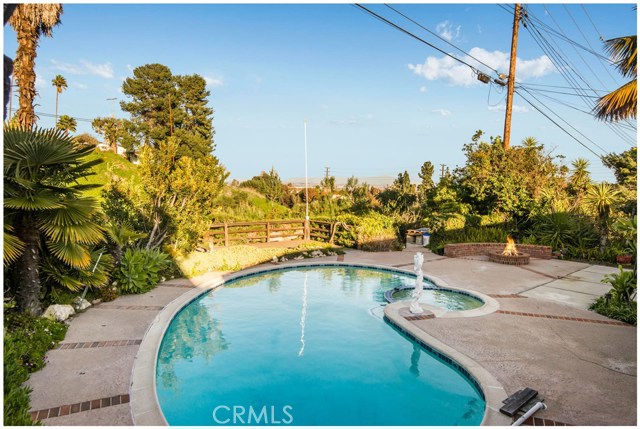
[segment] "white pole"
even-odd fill
[[[307,154],[307,123],[305,118],[304,123],[304,134],[305,156],[305,200],[306,204],[305,219],[307,222],[309,219],[309,211],[308,188],[308,177]]]

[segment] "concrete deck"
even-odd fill
[[[532,260],[529,266],[517,267],[494,264],[481,257],[458,259],[445,258],[416,246],[411,246],[404,251],[379,253],[348,251],[344,256],[317,258],[314,262],[342,260],[346,263],[374,264],[412,270],[414,251],[424,251],[424,275],[443,279],[450,287],[467,289],[489,295],[498,301],[500,308],[494,313],[472,318],[441,318],[407,321],[412,327],[479,365],[501,383],[507,395],[528,386],[538,390],[549,407],[535,415],[550,421],[575,425],[616,425],[635,426],[637,422],[637,343],[636,328],[611,321],[586,309],[593,300],[609,289],[599,281],[604,275],[617,269],[558,260]],[[160,311],[173,301],[195,292],[193,287],[206,285],[221,278],[223,273],[210,273],[192,280],[178,279],[165,282],[147,294],[124,296],[92,308],[71,319],[64,347],[48,352],[48,365],[30,377],[32,411],[47,425],[133,425],[129,400],[131,373],[143,337]]]

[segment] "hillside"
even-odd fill
[[[88,160],[103,159],[103,163],[94,166],[92,170],[95,174],[87,178],[85,183],[105,185],[109,180],[111,176],[115,175],[129,181],[135,185],[140,182],[138,174],[138,167],[134,164],[130,162],[125,158],[110,151],[104,151],[95,150],[92,154],[88,156]],[[86,195],[101,199],[101,188],[97,188],[86,191]]]

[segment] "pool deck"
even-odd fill
[[[415,251],[423,251],[425,259],[423,267],[425,275],[440,278],[451,287],[480,292],[496,299],[500,308],[495,312],[477,317],[432,319],[405,321],[410,329],[478,364],[501,384],[508,395],[528,386],[538,391],[549,408],[536,413],[536,424],[547,424],[636,426],[637,420],[637,333],[635,327],[616,322],[587,310],[589,304],[609,289],[599,281],[604,274],[613,273],[618,269],[568,261],[532,259],[530,264],[522,267],[508,266],[491,263],[485,257],[449,258],[433,254],[426,249],[411,245],[405,251],[373,253],[350,250],[344,255],[301,261],[354,263],[392,267],[412,271]],[[230,274],[215,272],[192,279],[176,279],[165,282],[146,294],[122,296],[111,302],[99,304],[72,318],[66,338],[58,348],[50,351],[46,368],[31,375],[28,384],[32,387],[31,402],[34,417],[40,418],[45,425],[132,425],[130,394],[133,367],[142,341],[156,316],[172,302],[176,303]],[[277,265],[297,265],[298,260]]]

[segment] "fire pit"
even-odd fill
[[[488,255],[490,260],[490,261],[502,264],[513,265],[520,266],[529,264],[530,256],[528,253],[518,252],[516,247],[515,242],[511,236],[507,236],[507,244],[505,248],[502,252],[498,251],[489,251]]]

